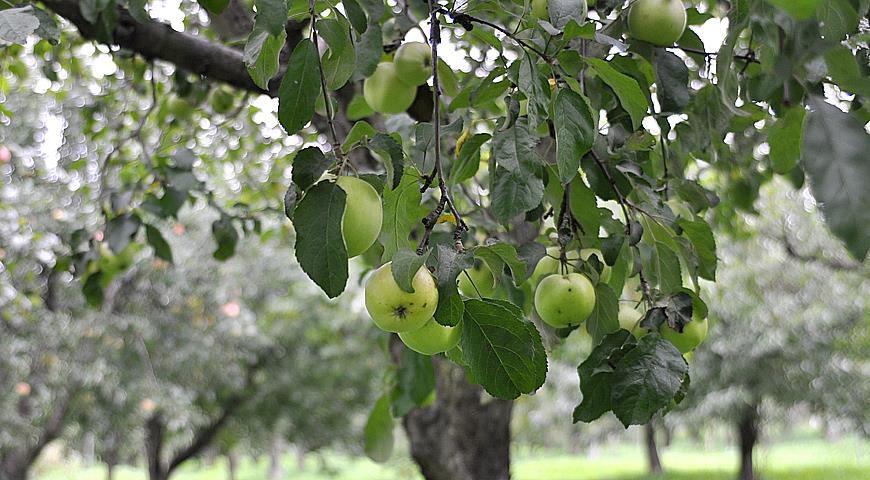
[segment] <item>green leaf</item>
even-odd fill
[[[520,119],[508,128],[495,132],[492,138],[492,154],[491,159],[495,161],[498,166],[515,173],[527,170],[539,162],[534,148],[537,141],[531,134],[528,123],[525,119]]]
[[[715,281],[717,262],[715,238],[709,225],[703,219],[695,220],[680,218],[677,222],[683,230],[683,234],[689,239],[693,246],[698,259],[698,275],[710,281]]]
[[[577,175],[581,158],[590,151],[593,144],[596,132],[594,117],[584,99],[572,90],[568,88],[560,88],[555,100],[553,120],[556,138],[556,157],[560,180],[563,184],[567,184]]]
[[[480,147],[492,137],[489,134],[481,133],[473,136],[465,142],[462,146],[450,172],[449,180],[451,184],[455,184],[460,183],[473,177],[478,171],[480,164]]]
[[[526,264],[519,257],[516,248],[512,245],[502,242],[486,245],[482,245],[474,248],[474,255],[484,261],[496,277],[499,278],[506,264],[509,267],[516,286],[520,286],[527,277],[527,271]]]
[[[229,4],[229,0],[198,0],[198,3],[203,7],[210,12],[217,14],[221,13]]]
[[[396,382],[391,395],[393,412],[395,417],[403,417],[414,408],[422,405],[428,400],[435,389],[435,374],[431,356],[420,354],[403,346],[401,354],[399,367],[397,371]]]
[[[663,293],[669,293],[681,287],[682,281],[679,259],[674,251],[662,242],[655,242],[654,246],[644,245],[640,245],[641,258],[642,264],[651,284],[658,287]]]
[[[278,37],[281,33],[285,31],[288,15],[288,4],[286,0],[254,0],[254,5],[256,9],[255,23],[254,30],[260,28],[268,32],[273,36]]]
[[[347,119],[351,121],[356,121],[366,117],[372,116],[374,114],[374,110],[367,104],[363,96],[358,94],[352,98],[347,107],[346,114]]]
[[[386,394],[378,399],[370,413],[364,428],[364,449],[366,456],[376,462],[382,463],[388,461],[392,453],[394,444],[393,433],[393,419],[390,412],[390,399]]]
[[[292,221],[295,211],[296,203],[298,199],[298,191],[295,185],[291,183],[285,192],[283,201],[284,213],[287,218]]]
[[[616,94],[622,107],[628,112],[631,118],[633,127],[636,130],[642,126],[642,122],[647,113],[648,107],[646,96],[635,79],[616,70],[607,62],[603,60],[595,58],[588,58],[586,61],[596,73],[607,85],[611,87]]]
[[[586,322],[586,328],[593,340],[593,344],[597,344],[607,335],[619,330],[619,322],[618,318],[619,306],[619,298],[612,288],[602,282],[595,286],[595,306],[592,313]]]
[[[547,360],[540,334],[532,323],[526,320],[519,308],[508,302],[486,299],[480,300],[473,299],[465,301],[461,346],[470,370],[487,392],[497,398],[510,399],[516,398],[521,394],[534,392],[544,383],[547,371]]]
[[[356,67],[356,53],[348,26],[345,22],[334,19],[322,19],[317,22],[318,31],[329,47],[323,58],[323,71],[328,89],[337,90],[346,84],[353,74]]]
[[[346,194],[336,183],[323,181],[313,186],[298,203],[294,215],[294,225],[296,232],[296,241],[295,254],[303,271],[331,298],[335,298],[344,291],[348,277],[348,262],[347,253],[342,234],[342,222],[346,201]]]
[[[870,138],[861,123],[853,116],[845,113],[818,97],[812,97],[809,103],[812,109],[805,122],[802,161],[812,187],[813,193],[820,205],[826,221],[833,233],[843,240],[853,256],[862,262],[870,248],[870,188],[866,188],[870,177],[870,164],[867,160],[867,154],[870,150]]]
[[[589,235],[597,236],[601,225],[601,215],[599,210],[594,192],[585,184],[579,175],[570,183],[569,192],[569,206],[573,215],[580,223],[585,233]]]
[[[803,20],[813,18],[822,2],[822,0],[767,0],[767,2],[780,8],[799,20]]]
[[[292,179],[301,191],[305,191],[317,182],[322,176],[329,166],[333,163],[333,159],[325,156],[319,147],[312,146],[303,149],[296,153],[292,165]]]
[[[857,29],[860,18],[857,12],[849,0],[820,0],[821,5],[817,13],[818,19],[821,24],[821,29],[826,40],[838,42],[844,40],[849,33],[853,32]]]
[[[592,422],[611,409],[611,387],[613,367],[627,352],[634,348],[637,342],[631,333],[625,330],[619,330],[611,334],[606,335],[595,347],[586,359],[579,365],[577,370],[580,381],[580,389],[583,396],[581,403],[576,407],[573,413],[573,422]]]
[[[27,37],[36,31],[40,24],[39,20],[35,15],[32,6],[24,6],[26,7],[10,8],[0,11],[0,41],[10,43],[23,44],[27,42]]]
[[[398,188],[403,175],[405,158],[402,145],[391,136],[383,133],[377,133],[368,144],[370,149],[383,157],[387,178],[385,183],[392,189]]]
[[[828,70],[828,74],[841,90],[865,96],[870,98],[870,84],[860,68],[856,57],[848,47],[840,44],[834,46],[825,53],[825,61]]]
[[[379,23],[375,22],[369,24],[365,32],[355,41],[356,61],[356,65],[354,74],[355,78],[365,78],[373,74],[380,60],[383,53],[383,37],[381,27]],[[364,115],[366,116],[371,115],[371,113]],[[348,116],[350,119],[350,114],[348,111]]]
[[[662,111],[667,112],[679,113],[689,104],[690,98],[688,85],[689,81],[689,71],[684,61],[676,55],[663,49],[656,49],[653,60],[657,88],[656,92]]]
[[[277,73],[279,69],[279,58],[286,39],[286,33],[283,29],[277,36],[272,35],[265,31],[255,29],[251,33],[245,46],[244,53],[244,59],[249,75],[256,85],[265,90],[269,90],[269,82]]]
[[[391,259],[396,252],[405,247],[413,248],[413,242],[409,239],[411,231],[418,225],[425,214],[421,206],[422,196],[416,177],[407,172],[403,176],[398,187],[384,190],[384,219],[380,239],[384,247],[383,259]]]
[[[105,238],[107,243],[112,251],[117,254],[124,250],[137,233],[141,224],[140,218],[136,215],[128,214],[118,216],[111,219],[107,224],[105,230]]]
[[[436,322],[446,326],[455,326],[461,321],[464,310],[464,305],[458,292],[457,285],[457,277],[464,270],[473,266],[473,254],[469,252],[456,252],[451,246],[440,244],[435,247],[435,255],[433,265],[435,269],[434,274],[438,286],[439,300],[435,315]]]
[[[536,65],[535,58],[529,52],[525,52],[520,60],[519,71],[517,77],[517,84],[520,92],[524,93],[528,100],[528,114],[532,128],[536,127],[539,121],[547,119],[548,114],[549,102],[551,92],[547,78],[541,74]]]
[[[505,224],[515,217],[537,207],[543,197],[544,189],[543,181],[539,178],[530,173],[519,172],[515,173],[499,167],[494,171],[491,198],[491,209],[495,217],[500,223]]]
[[[281,124],[288,134],[294,134],[309,122],[313,116],[317,98],[320,92],[318,53],[313,43],[307,39],[302,39],[295,48],[291,56],[279,89],[279,100],[278,117]]]
[[[636,347],[619,360],[613,373],[611,392],[612,410],[625,427],[648,423],[655,413],[668,405],[679,391],[689,367],[678,350],[669,342],[654,334],[647,335],[640,339]]]
[[[222,213],[220,218],[212,224],[212,235],[215,240],[217,247],[213,253],[214,258],[221,261],[231,258],[234,254],[238,241],[238,233],[232,221],[232,218]]]
[[[58,45],[60,37],[60,29],[52,14],[34,5],[31,5],[34,14],[39,22],[39,26],[36,30],[36,34],[40,37],[46,40],[52,45]],[[136,20],[142,22],[139,18],[138,12],[135,11],[134,5],[131,4],[129,11]],[[143,13],[147,22],[148,18],[143,9]]]
[[[363,34],[366,30],[368,25],[368,21],[365,13],[356,0],[342,0],[345,12],[351,24],[356,31]]]
[[[779,174],[785,174],[791,171],[799,162],[805,112],[803,105],[789,108],[783,117],[778,120],[770,127],[768,135],[768,142],[770,149],[770,158],[774,171]]]
[[[378,132],[373,126],[366,121],[357,121],[347,134],[344,142],[341,147],[342,152],[346,154],[349,153],[354,146],[367,139],[373,138]]]
[[[429,255],[429,251],[422,255],[418,255],[409,248],[404,248],[397,251],[392,258],[391,270],[394,279],[401,289],[409,293],[415,293],[412,284],[413,279],[419,270],[425,263]]]
[[[128,0],[128,9],[131,15],[137,22],[142,23],[146,23],[152,20],[151,18],[145,9],[145,5],[147,4],[147,0]]]
[[[159,230],[154,226],[145,224],[145,229],[147,242],[154,248],[155,254],[157,257],[171,263],[173,262],[172,250],[170,246],[166,241]]]
[[[569,23],[572,20],[578,24],[582,24],[585,20],[587,9],[586,0],[548,0],[547,5],[550,23],[557,29],[562,31]]]

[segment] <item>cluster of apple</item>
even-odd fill
[[[376,112],[387,114],[397,114],[405,111],[413,104],[417,91],[417,87],[426,83],[432,74],[432,56],[430,46],[420,42],[406,42],[401,45],[396,52],[392,61],[386,61],[379,63],[374,73],[365,80],[363,88],[364,97],[369,106]]]

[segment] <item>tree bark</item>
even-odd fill
[[[738,476],[738,480],[755,480],[755,475],[753,457],[754,448],[758,441],[759,436],[758,415],[758,411],[757,407],[753,405],[746,408],[738,422],[737,427],[737,431],[739,440],[740,460],[740,468]]]
[[[661,475],[663,471],[656,440],[656,431],[652,420],[644,426],[645,447],[650,475]]]
[[[269,480],[280,480],[283,476],[283,470],[281,460],[282,460],[283,446],[282,438],[276,434],[271,443],[269,451],[270,464],[269,471]]]
[[[228,480],[236,480],[237,476],[237,470],[238,458],[236,452],[229,452],[226,456],[227,460],[228,472]]]
[[[435,359],[437,398],[431,406],[412,410],[404,419],[404,426],[411,444],[411,453],[426,480],[508,480],[510,476],[510,420],[513,403],[509,401],[494,399],[485,394],[480,386],[468,384],[463,368],[449,362]]]
[[[112,463],[108,463],[106,466],[106,480],[114,480],[114,471],[115,465]]]

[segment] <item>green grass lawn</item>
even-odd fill
[[[761,447],[755,456],[764,480],[870,480],[870,444],[854,440],[831,442],[814,439],[778,443],[774,445]],[[602,451],[596,457],[524,453],[516,456],[512,473],[516,480],[641,480],[649,478],[644,474],[645,462],[642,450],[635,446],[620,446]],[[304,469],[299,469],[291,456],[284,461],[287,480],[409,480],[418,478],[413,465],[407,458],[399,458],[383,466],[364,459],[329,454],[322,457],[330,469],[327,473],[323,471],[318,460],[310,455]],[[667,476],[658,479],[677,480],[721,480],[734,478],[737,455],[733,449],[716,449],[706,450],[690,444],[677,444],[662,451]],[[39,480],[103,480],[106,474],[100,467],[80,468],[70,465],[44,466],[35,478]],[[222,480],[227,478],[224,462],[210,467],[196,464],[187,465],[176,474],[173,480]],[[242,462],[238,480],[261,480],[266,478],[267,464],[263,458],[260,462],[249,460]],[[146,480],[143,471],[127,467],[117,469],[116,480]]]

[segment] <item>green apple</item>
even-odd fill
[[[682,0],[637,0],[630,9],[628,16],[628,24],[630,33],[633,38],[661,46],[670,46],[680,39],[687,25],[687,14]]]
[[[551,274],[560,273],[561,266],[559,261],[560,251],[559,247],[551,247],[546,250],[547,255],[541,259],[530,277],[530,281],[534,285],[538,284],[543,278]],[[575,262],[580,258],[575,251],[567,251],[566,256],[569,263]],[[569,271],[573,271],[573,267],[569,267]]]
[[[418,86],[426,83],[432,75],[432,62],[431,47],[427,44],[420,42],[406,42],[401,45],[396,52],[393,61],[399,80],[409,85]]]
[[[405,83],[400,80],[393,62],[381,62],[372,75],[365,80],[363,88],[364,97],[369,106],[376,112],[388,114],[397,114],[405,111],[411,106],[416,96],[417,87]]]
[[[429,319],[421,328],[406,332],[399,333],[400,338],[406,346],[415,351],[424,355],[433,355],[447,351],[457,346],[461,336],[461,323],[454,327],[443,326],[433,319]]]
[[[637,339],[643,336],[649,331],[640,327],[640,322],[644,314],[638,310],[627,305],[621,305],[619,310],[618,317],[620,328],[624,329],[632,333]]]
[[[703,342],[707,335],[708,327],[708,322],[707,318],[701,319],[694,317],[692,321],[685,325],[682,333],[678,332],[666,325],[663,325],[659,328],[663,338],[669,341],[683,354],[690,352]]]
[[[531,11],[533,16],[538,19],[549,21],[548,0],[532,0],[532,7]]]
[[[463,271],[458,277],[458,286],[459,292],[467,297],[477,298],[479,293],[481,297],[490,298],[495,292],[496,284],[496,280],[490,268],[486,264],[482,263],[480,265]]]
[[[596,249],[581,249],[580,254],[580,258],[586,262],[592,255],[595,255],[600,263],[603,267],[600,273],[600,281],[603,283],[608,283],[611,277],[611,267],[605,263],[603,254],[600,250]]]
[[[566,275],[555,274],[544,278],[537,287],[535,294],[535,308],[540,318],[546,323],[557,328],[565,327],[571,325],[578,325],[587,319],[594,309],[595,303],[595,294],[594,287],[587,277],[579,273],[570,273]]]
[[[377,239],[381,230],[383,218],[383,211],[381,199],[374,187],[367,182],[356,177],[342,176],[337,179],[338,186],[345,191],[347,197],[344,214],[342,220],[342,233],[349,259],[355,257],[363,253],[371,247]]]
[[[365,285],[365,303],[367,311],[376,325],[383,330],[390,332],[406,332],[421,328],[434,315],[438,301],[438,292],[436,283],[430,272],[424,266],[419,269],[412,280],[413,293],[409,293],[401,289],[394,279],[390,262],[377,269]]]
[[[639,276],[633,276],[635,277],[630,277],[625,280],[624,286],[621,299],[631,301],[637,303],[642,302],[643,296],[640,286]]]

